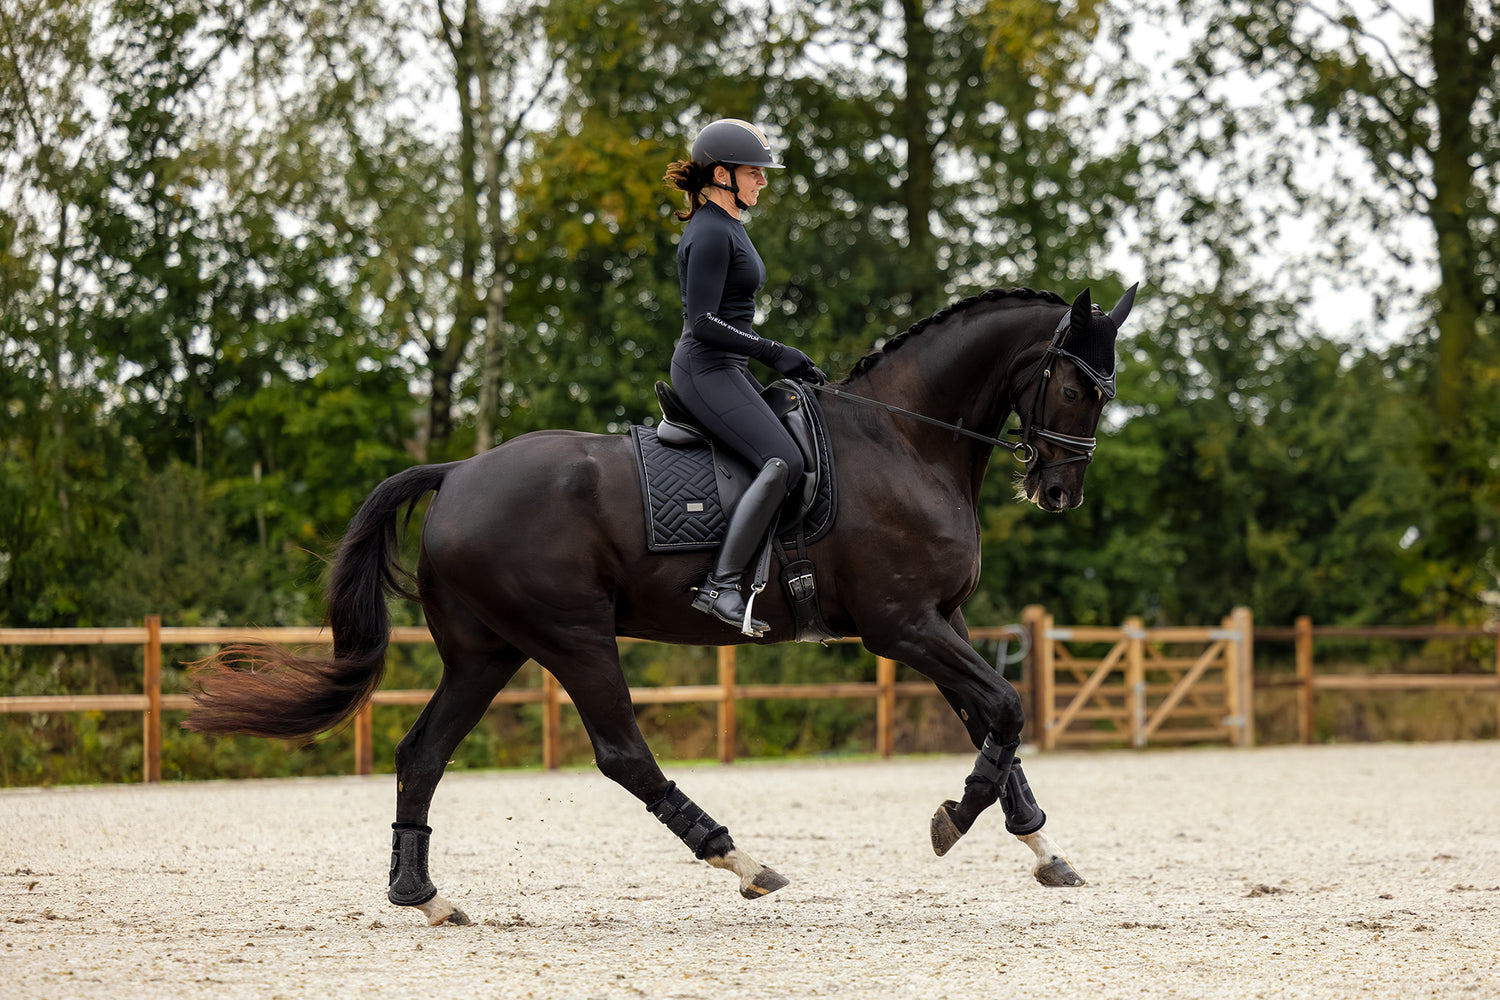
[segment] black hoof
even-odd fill
[[[763,868],[748,885],[742,886],[741,891],[742,896],[747,899],[757,899],[788,885],[790,880],[770,868]]]
[[[455,910],[440,922],[456,926],[468,926],[473,923],[462,910],[454,909]]]
[[[931,839],[933,848],[937,856],[944,856],[964,834],[959,828],[951,816],[959,804],[952,800],[947,800],[936,810],[931,822]]]

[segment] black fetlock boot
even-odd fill
[[[778,458],[767,461],[734,510],[712,569],[700,587],[693,601],[693,607],[711,615],[751,636],[760,637],[769,627],[765,622],[747,618],[747,606],[739,588],[739,583],[785,498],[787,465]]]
[[[431,900],[438,892],[428,873],[428,846],[432,828],[418,824],[393,823],[393,842],[388,897],[393,904],[401,906],[418,906]]]

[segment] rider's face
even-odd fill
[[[738,196],[747,206],[755,206],[761,189],[767,186],[766,172],[762,167],[741,165],[734,168],[735,172],[734,177],[739,189]]]

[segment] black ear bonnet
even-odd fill
[[[1107,399],[1113,398],[1116,390],[1115,379],[1116,368],[1115,343],[1119,329],[1131,310],[1138,286],[1133,285],[1109,313],[1105,313],[1097,306],[1091,304],[1088,290],[1084,290],[1073,303],[1069,313],[1063,317],[1053,341],[1051,351],[1076,363]]]

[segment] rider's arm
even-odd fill
[[[709,238],[695,241],[687,254],[684,304],[686,319],[695,339],[709,347],[755,358],[774,368],[785,352],[781,344],[758,335],[750,327],[741,328],[719,317],[716,312],[721,303],[732,253],[730,239]]]

